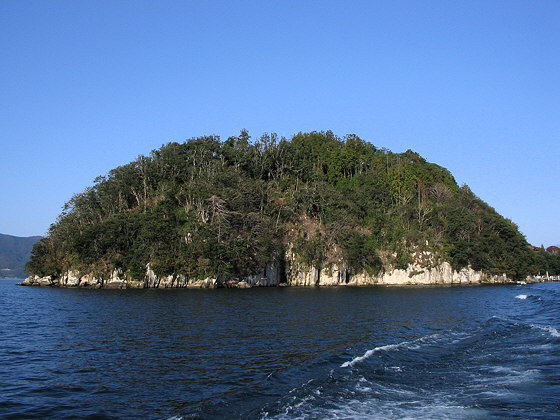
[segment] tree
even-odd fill
[[[450,261],[455,268],[470,267],[519,279],[538,270],[559,271],[559,258],[532,251],[518,228],[473,194],[468,186],[459,187],[447,169],[428,162],[411,150],[399,154],[378,148],[352,134],[341,139],[329,131],[296,134],[290,139],[278,139],[277,134],[264,134],[251,144],[247,129],[223,142],[216,136],[194,138],[181,143],[171,142],[152,152],[97,178],[93,185],[70,199],[44,239],[37,243],[27,268],[30,274],[58,276],[71,269],[107,277],[116,267],[132,279],[143,280],[147,264],[160,276],[183,274],[192,280],[209,277],[240,278],[261,271],[287,249],[293,249],[298,259],[318,269],[336,264],[346,267],[348,275],[364,271],[376,273],[383,268],[378,253],[392,254],[392,265],[405,268],[419,249],[431,252],[437,261]]]

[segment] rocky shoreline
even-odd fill
[[[276,287],[289,286],[293,287],[338,286],[374,286],[378,285],[393,286],[471,285],[484,284],[510,284],[515,283],[505,275],[497,276],[467,268],[458,271],[454,270],[449,263],[445,262],[435,267],[428,268],[413,264],[404,269],[392,269],[375,276],[364,273],[351,275],[345,270],[335,265],[327,268],[305,267],[294,264],[282,271],[279,263],[268,264],[261,272],[242,279],[209,277],[204,279],[190,279],[183,275],[158,277],[148,264],[143,281],[133,280],[119,270],[114,270],[109,278],[97,277],[89,273],[83,274],[70,270],[58,278],[33,276],[26,279],[19,285],[30,286],[69,287],[119,289],[142,288],[231,288]]]

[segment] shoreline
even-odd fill
[[[157,288],[161,289],[236,288],[271,287],[372,287],[376,286],[391,287],[409,287],[454,286],[505,284],[526,284],[560,280],[557,276],[529,276],[522,280],[515,281],[504,274],[499,275],[475,270],[468,266],[457,271],[447,261],[436,266],[424,267],[417,263],[411,264],[405,269],[390,268],[374,275],[364,272],[352,274],[336,265],[325,268],[292,264],[285,268],[280,264],[270,264],[258,272],[244,278],[228,277],[207,277],[203,279],[193,279],[181,274],[158,276],[148,264],[143,278],[139,280],[132,280],[128,274],[116,269],[104,274],[82,273],[70,269],[56,276],[29,276],[17,285],[26,286],[100,289],[144,289]]]
[[[230,282],[210,287],[197,284],[189,284],[177,286],[159,285],[148,286],[137,284],[141,282],[124,282],[118,285],[109,283],[105,284],[88,285],[52,283],[48,284],[30,281],[29,278],[23,279],[14,278],[10,279],[6,278],[0,280],[23,280],[15,286],[56,288],[67,289],[114,290],[155,289],[161,290],[182,289],[241,289],[264,288],[296,288],[300,289],[325,288],[410,288],[464,287],[504,285],[524,285],[542,283],[560,282],[560,279],[554,278],[545,279],[545,278],[530,277],[523,281],[515,281],[507,279],[500,281],[460,282],[423,283],[419,282],[395,283],[385,283],[381,282],[364,284],[353,283],[327,284],[318,284],[306,285],[298,284],[292,285],[287,283],[269,284],[258,284],[250,285],[243,281],[237,282]]]
[[[269,285],[237,286],[200,287],[194,286],[172,287],[142,287],[126,285],[120,286],[84,286],[74,285],[46,284],[29,283],[24,281],[15,284],[16,286],[46,288],[74,289],[95,290],[144,290],[148,289],[161,290],[197,290],[208,289],[212,290],[223,289],[259,289],[263,288],[276,289],[290,288],[295,289],[311,289],[366,288],[393,288],[397,289],[404,288],[416,288],[420,289],[429,288],[473,287],[479,287],[501,285],[526,285],[531,284],[556,282],[559,280],[546,280],[519,282],[511,281],[500,282],[460,283],[433,283],[429,284],[421,283],[387,283],[365,284],[347,284],[325,285],[291,285],[287,284]],[[21,280],[19,279],[4,279],[7,280]]]

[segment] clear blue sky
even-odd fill
[[[377,146],[400,152],[410,149],[451,170],[459,184],[466,183],[481,198],[516,223],[532,244],[549,246],[560,241],[560,0],[430,1],[49,1],[1,0],[0,5],[0,105],[1,200],[0,232],[20,236],[44,234],[73,194],[84,190],[97,176],[167,143],[211,133],[226,139],[246,127],[254,138],[270,131],[288,137],[300,131],[331,130],[341,137],[352,132]]]

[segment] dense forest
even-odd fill
[[[240,134],[223,141],[214,136],[195,138],[182,143],[169,143],[96,179],[93,186],[71,198],[45,237],[35,245],[26,271],[31,275],[56,277],[70,269],[107,277],[116,267],[132,279],[143,279],[148,262],[157,275],[183,275],[189,278],[242,278],[257,271],[289,249],[304,264],[326,266],[335,262],[344,265],[350,274],[366,271],[374,275],[390,267],[405,268],[419,251],[428,251],[435,257],[430,264],[449,261],[456,270],[467,266],[493,274],[506,273],[510,279],[521,280],[531,273],[560,271],[560,257],[533,250],[514,224],[478,198],[466,185],[458,186],[449,171],[424,159],[411,149],[401,154],[378,148],[354,135],[339,138],[331,132],[300,133],[287,140],[268,133],[253,141],[244,129]]]

